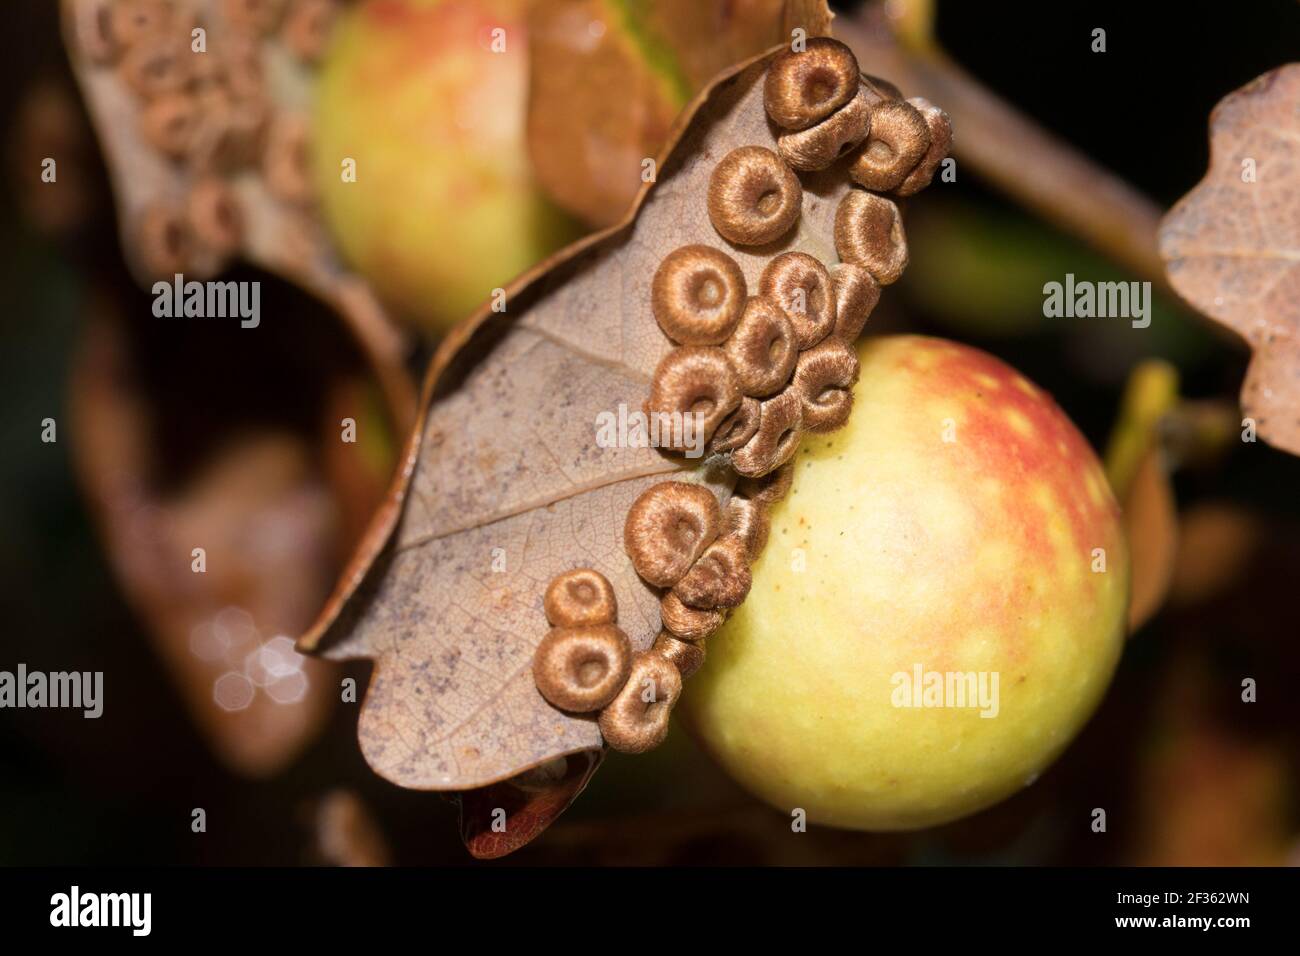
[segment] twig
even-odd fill
[[[905,49],[893,33],[879,4],[870,4],[857,16],[836,18],[834,34],[851,47],[866,70],[884,75],[911,95],[920,94],[948,111],[954,125],[954,153],[983,179],[1029,209],[1078,236],[1108,257],[1164,290],[1169,291],[1157,245],[1157,229],[1163,211],[1149,198],[1050,134],[978,82],[936,48]]]

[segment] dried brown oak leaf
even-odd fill
[[[712,228],[706,206],[709,177],[720,158],[739,145],[776,146],[763,106],[763,72],[774,49],[725,73],[684,112],[655,182],[644,186],[625,221],[564,250],[507,286],[505,314],[482,309],[451,333],[434,356],[425,384],[423,415],[403,452],[399,476],[320,620],[298,645],[335,659],[370,658],[375,666],[357,729],[364,756],[379,774],[406,788],[462,791],[487,787],[561,756],[599,750],[603,742],[594,719],[556,711],[537,691],[531,669],[534,650],[547,631],[542,601],[548,580],[576,566],[591,567],[609,579],[617,595],[619,624],[638,651],[649,648],[659,630],[659,594],[638,578],[623,548],[624,518],[637,495],[665,477],[706,482],[725,503],[735,474],[649,448],[600,447],[595,440],[597,415],[640,408],[656,365],[671,347],[649,311],[650,282],[662,258],[681,245],[703,243],[728,249],[756,291],[763,265],[774,253],[793,248],[834,264],[834,211],[850,185],[843,162],[805,178],[800,224],[771,247],[730,248]]]
[[[803,29],[807,36],[829,35],[832,17],[825,0],[657,0],[653,3],[631,4],[610,0],[535,0],[528,9],[530,75],[527,132],[530,157],[538,181],[556,203],[593,226],[605,227],[623,218],[642,184],[645,159],[654,158],[666,142],[674,120],[689,100],[724,68],[790,39],[793,29]]]
[[[1288,64],[1260,77],[1221,100],[1210,116],[1211,163],[1205,178],[1166,215],[1160,231],[1160,246],[1171,284],[1189,303],[1244,337],[1255,353],[1240,394],[1243,413],[1256,422],[1260,437],[1291,454],[1300,454],[1300,64]]]
[[[235,22],[242,6],[217,0],[130,4],[113,0],[62,0],[60,10],[70,60],[109,170],[126,259],[137,282],[213,277],[237,256],[290,280],[330,307],[341,322],[282,283],[265,283],[266,324],[222,339],[206,322],[181,322],[161,333],[146,297],[106,276],[86,310],[86,327],[70,385],[76,471],[120,585],[145,624],[204,736],[227,767],[253,776],[277,772],[315,736],[338,697],[335,669],[292,652],[291,640],[316,617],[349,547],[364,529],[387,484],[385,430],[405,434],[414,418],[415,388],[402,363],[404,347],[363,281],[341,269],[307,195],[285,193],[299,150],[283,139],[309,104],[313,79],[309,62],[291,53],[281,33],[261,34]],[[77,152],[63,141],[58,192],[77,190]],[[341,421],[361,422],[360,442],[339,442]],[[203,546],[204,574],[192,565],[195,547]]]
[[[332,307],[352,329],[371,362],[388,372],[379,379],[388,401],[395,409],[412,405],[415,390],[400,369],[407,345],[365,280],[344,267],[308,195],[294,195],[307,151],[303,139],[315,80],[313,64],[292,52],[281,33],[259,33],[230,19],[239,6],[222,0],[176,0],[167,19],[132,41],[112,37],[112,0],[61,0],[62,25],[71,65],[104,154],[113,189],[124,254],[135,278],[144,285],[181,271],[187,278],[210,278],[234,256],[288,280]],[[161,209],[176,214],[192,206],[197,185],[216,182],[226,187],[241,221],[235,249],[218,251],[195,241],[173,271],[151,260],[150,221]],[[174,158],[148,139],[149,111],[179,103],[164,129],[174,131],[185,155]],[[168,67],[182,79],[178,90],[158,91],[132,89],[131,76],[140,75],[137,86],[150,80],[148,53],[157,53],[156,70]],[[204,30],[202,51],[192,31]],[[229,122],[239,123],[240,137],[231,133]]]

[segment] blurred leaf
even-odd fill
[[[1136,335],[1128,321],[1104,319],[1048,319],[1044,314],[1045,283],[1062,282],[1069,273],[1079,281],[1101,282],[1128,281],[1133,279],[1093,250],[1054,227],[1005,206],[928,194],[909,208],[907,226],[911,258],[908,271],[899,284],[911,310],[922,309],[948,329],[959,335],[1010,337],[1057,333],[1068,362],[1092,381],[1119,387],[1128,368],[1145,358],[1159,356],[1186,369],[1221,352],[1221,343],[1174,298],[1152,288],[1150,326]]]
[[[141,285],[182,272],[189,278],[205,278],[224,270],[236,256],[293,282],[330,305],[352,326],[364,349],[380,364],[395,365],[405,352],[405,342],[365,282],[343,268],[311,201],[307,165],[307,116],[314,78],[312,61],[295,53],[283,34],[267,34],[231,18],[241,5],[205,0],[175,7],[146,33],[128,42],[90,28],[104,21],[105,0],[60,0],[69,59],[103,151],[113,188],[124,256]],[[199,185],[219,184],[229,198],[216,225],[207,221],[195,198]],[[160,104],[174,108],[172,123],[162,126],[176,141],[176,156],[148,137],[149,117]],[[413,401],[412,388],[403,376],[386,376],[381,382],[394,409]],[[206,30],[206,52],[192,51],[191,30],[200,21]]]
[[[1206,466],[1219,461],[1239,445],[1241,436],[1240,411],[1235,401],[1224,399],[1188,400],[1184,399],[1168,412],[1161,424],[1162,441],[1173,470]]]
[[[1215,587],[1239,570],[1251,547],[1250,523],[1238,514],[1235,519],[1196,512],[1179,521],[1170,478],[1175,470],[1214,463],[1233,447],[1238,431],[1235,409],[1224,402],[1210,400],[1194,401],[1179,399],[1177,371],[1165,361],[1148,360],[1132,370],[1105,456],[1108,478],[1123,506],[1134,576],[1129,619],[1130,634],[1151,618],[1176,590],[1181,601],[1198,600],[1197,589],[1204,589],[1207,599]],[[1183,539],[1189,533],[1196,535],[1194,540]]]
[[[643,183],[643,160],[657,158],[679,113],[693,95],[724,68],[788,40],[794,27],[803,27],[809,36],[830,34],[831,15],[824,0],[538,0],[530,6],[528,26],[530,40],[529,151],[540,183],[557,203],[595,227],[609,226],[625,214]]]
[[[1300,214],[1300,162],[1296,162],[1300,139],[1300,64],[1289,64],[1260,77],[1221,100],[1210,116],[1211,162],[1205,178],[1166,215],[1160,231],[1160,245],[1171,283],[1193,305],[1245,338],[1255,353],[1242,389],[1241,402],[1246,415],[1256,421],[1260,437],[1293,454],[1300,454]]]
[[[1178,554],[1169,596],[1172,604],[1189,605],[1205,603],[1228,591],[1243,579],[1262,542],[1263,531],[1259,517],[1244,508],[1228,502],[1204,502],[1191,506],[1183,516],[1180,525]]]
[[[1141,769],[1142,816],[1133,826],[1141,836],[1136,864],[1146,866],[1275,866],[1283,864],[1290,835],[1288,829],[1290,803],[1285,754],[1272,745],[1231,736],[1208,728],[1187,728],[1163,743]]]
[[[1128,628],[1130,635],[1136,631],[1160,609],[1168,592],[1174,572],[1177,549],[1178,529],[1176,506],[1170,481],[1158,445],[1152,445],[1140,461],[1138,469],[1123,501],[1125,530],[1128,537],[1133,578],[1129,609]]]
[[[402,364],[405,346],[364,282],[340,268],[306,192],[304,115],[313,83],[310,47],[324,36],[305,30],[300,6],[287,12],[280,32],[269,32],[239,16],[240,6],[213,0],[147,7],[147,30],[121,36],[104,0],[61,0],[64,33],[73,69],[106,160],[115,197],[124,255],[136,280],[208,278],[242,257],[294,282],[331,309],[344,327],[316,314],[312,329],[298,324],[313,309],[306,299],[263,302],[268,322],[244,333],[260,347],[235,356],[220,332],[184,318],[161,333],[144,297],[112,287],[93,306],[72,389],[77,470],[118,578],[175,678],[195,719],[226,764],[248,774],[272,773],[312,738],[338,689],[331,668],[298,657],[291,640],[315,617],[350,542],[360,535],[385,489],[393,456],[386,432],[407,430],[414,413],[414,387]],[[357,418],[360,445],[340,441],[343,417]],[[59,168],[58,192],[76,189],[76,168]],[[202,22],[207,49],[194,50],[190,30]],[[205,573],[190,570],[196,546],[205,551]],[[234,368],[242,381],[239,390],[229,388]],[[300,403],[310,395],[319,405],[304,410]]]
[[[1121,498],[1127,495],[1149,450],[1159,439],[1158,429],[1163,418],[1176,405],[1178,398],[1178,371],[1167,362],[1152,360],[1141,364],[1131,372],[1121,403],[1120,413],[1112,433],[1105,455],[1107,474],[1112,487]]]
[[[68,236],[98,214],[105,205],[103,196],[94,187],[97,172],[92,134],[69,83],[60,79],[40,79],[27,89],[19,105],[9,147],[14,197],[28,220],[41,232],[55,236]],[[32,170],[42,170],[44,161],[57,156],[59,188],[31,188]]]
[[[1043,284],[1072,271],[1082,271],[1079,264],[1097,261],[1094,256],[1035,221],[993,208],[932,196],[917,204],[907,221],[911,258],[908,271],[900,284],[910,302],[922,308],[956,331],[976,335],[1022,335],[1045,327]]]
[[[347,336],[316,323],[313,350],[298,370],[284,348],[299,350],[310,319],[303,315],[296,329],[281,315],[281,338],[264,337],[256,355],[243,354],[235,341],[248,333],[235,327],[223,340],[198,323],[172,327],[170,336],[158,337],[155,326],[124,320],[119,302],[147,302],[144,297],[101,292],[92,304],[71,383],[71,438],[77,474],[119,582],[144,623],[193,717],[219,757],[234,770],[257,777],[277,771],[315,737],[339,691],[334,667],[298,655],[292,641],[318,613],[347,550],[381,500],[393,459],[380,476],[355,444],[340,441],[340,418],[356,417],[362,431],[391,429],[395,411],[383,410],[390,423],[378,426],[361,408],[356,355],[346,353]],[[247,377],[237,396],[223,390],[234,362]],[[195,548],[202,548],[202,572],[196,572]],[[212,404],[196,396],[219,396]]]
[[[371,377],[358,376],[341,380],[327,395],[328,405],[322,417],[320,443],[323,470],[341,505],[344,535],[347,541],[360,541],[392,477],[392,469],[399,450],[392,412],[385,406],[382,391]],[[339,442],[341,423],[350,418],[355,420],[355,442]]]
[[[1235,866],[1280,865],[1295,834],[1286,745],[1234,729],[1219,716],[1223,680],[1202,650],[1182,650],[1154,691],[1157,696],[1154,731],[1137,771],[1138,815],[1131,827],[1137,843],[1132,864],[1152,866]],[[1240,692],[1230,680],[1228,694]]]
[[[323,795],[312,809],[313,862],[330,866],[351,867],[387,867],[391,861],[391,852],[383,835],[370,810],[357,794],[346,790],[334,790]]]
[[[935,0],[892,0],[882,5],[884,14],[890,24],[892,30],[902,45],[913,51],[924,53],[933,50],[935,43],[934,30],[935,8]]]

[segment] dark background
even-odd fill
[[[65,416],[68,372],[91,275],[122,283],[106,185],[92,164],[86,190],[93,223],[73,243],[50,240],[30,227],[15,204],[34,172],[8,168],[0,197],[0,668],[105,670],[109,707],[97,722],[63,711],[0,711],[0,863],[294,863],[314,861],[312,808],[323,793],[343,786],[368,804],[398,863],[469,863],[457,836],[454,806],[442,797],[392,787],[367,770],[354,741],[355,706],[340,706],[324,734],[285,772],[268,781],[247,781],[215,762],[110,574],[71,472],[67,442],[38,443],[40,419]],[[1257,551],[1235,588],[1206,602],[1168,608],[1131,642],[1111,692],[1084,734],[1034,787],[973,819],[916,835],[811,834],[795,847],[784,816],[761,808],[722,777],[680,731],[653,757],[609,758],[586,793],[549,833],[510,862],[845,863],[1012,862],[1024,863],[1233,862],[1233,849],[1254,840],[1295,848],[1300,837],[1300,713],[1286,698],[1300,673],[1300,635],[1292,595],[1300,578],[1300,461],[1257,443],[1177,478],[1180,506],[1219,501],[1255,516],[1263,527]],[[1300,58],[1300,6],[1293,1],[990,4],[939,0],[938,40],[970,73],[1048,128],[1167,207],[1194,186],[1207,167],[1207,114],[1220,97],[1273,67]],[[1025,262],[1046,276],[1123,277],[1124,272],[1024,213],[962,169],[956,184],[933,187],[910,211],[916,275],[899,287],[906,320],[884,314],[880,323],[961,339],[994,352],[1049,389],[1097,448],[1104,448],[1126,374],[1137,358],[1159,354],[1177,363],[1188,396],[1232,399],[1246,367],[1245,349],[1176,303],[1163,302],[1148,335],[1124,335],[1115,324],[1052,325],[1038,314],[1042,276],[1024,279]],[[6,2],[0,39],[0,132],[12,158],[17,107],[37,79],[70,82],[57,31],[55,2]],[[964,248],[980,262],[983,281],[944,297],[924,277],[943,275],[945,249]],[[1233,707],[1242,673],[1259,677],[1266,689],[1256,708]],[[1084,823],[1093,806],[1112,807],[1110,832],[1093,835]],[[256,368],[228,376],[231,390],[255,389]],[[190,808],[207,809],[208,833],[190,833]],[[1107,53],[1089,52],[1094,27],[1107,29]],[[1177,716],[1181,708],[1198,714],[1191,731]],[[221,343],[195,342],[193,361]]]

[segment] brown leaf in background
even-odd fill
[[[34,82],[24,95],[14,122],[9,149],[13,184],[27,184],[29,170],[42,169],[46,160],[57,157],[60,189],[14,188],[13,195],[25,217],[44,234],[61,237],[72,233],[94,217],[104,205],[103,198],[91,185],[95,180],[93,138],[71,85],[59,78],[45,78]]]
[[[644,489],[668,476],[704,481],[723,499],[735,478],[647,448],[603,448],[593,442],[598,414],[640,408],[655,366],[671,347],[647,309],[651,278],[664,255],[684,244],[719,241],[706,211],[707,183],[718,159],[741,144],[776,145],[761,100],[766,54],[723,76],[691,106],[678,129],[681,138],[662,158],[657,183],[646,185],[624,223],[570,247],[510,285],[505,315],[484,309],[454,331],[436,353],[425,386],[424,416],[402,455],[401,474],[323,616],[299,645],[332,658],[370,658],[376,663],[358,726],[362,752],[378,774],[415,789],[462,790],[487,786],[559,756],[599,749],[602,740],[593,718],[558,712],[538,694],[531,671],[534,649],[548,630],[541,606],[545,584],[577,562],[605,574],[617,594],[620,625],[638,651],[649,647],[660,627],[658,593],[638,578],[623,548],[623,525],[630,504]],[[753,290],[765,261],[778,250],[797,249],[834,263],[833,216],[849,185],[843,162],[805,178],[801,224],[773,247],[730,249]]]
[[[1290,806],[1285,754],[1274,744],[1228,735],[1211,726],[1183,728],[1161,741],[1152,757],[1141,765],[1141,816],[1133,828],[1140,835],[1132,864],[1140,866],[1214,866],[1227,867],[1283,865],[1288,840],[1295,837],[1288,829]]]
[[[137,610],[194,719],[219,758],[235,771],[258,777],[277,771],[315,737],[339,692],[337,669],[296,653],[292,640],[312,621],[325,599],[347,551],[380,499],[391,468],[393,442],[383,440],[397,417],[378,402],[357,397],[380,392],[339,333],[309,314],[278,322],[279,336],[263,335],[255,353],[242,352],[241,329],[222,337],[193,323],[174,327],[169,337],[123,317],[123,301],[149,302],[131,290],[101,290],[91,306],[71,382],[70,406],[74,465],[109,558],[129,602]],[[337,415],[356,417],[358,441],[344,444]],[[312,356],[296,369],[288,349]],[[203,548],[203,572],[196,573],[194,549]],[[315,341],[309,350],[301,343],[314,322]]]
[[[1242,335],[1255,352],[1241,394],[1242,411],[1257,423],[1259,436],[1291,454],[1300,454],[1300,110],[1300,64],[1290,64],[1262,76],[1221,100],[1210,116],[1211,161],[1206,177],[1165,216],[1160,232],[1160,246],[1172,286],[1195,307]]]
[[[1211,660],[1204,647],[1182,646],[1173,665],[1148,692],[1155,698],[1135,788],[1138,797],[1132,829],[1134,845],[1126,864],[1144,866],[1279,866],[1296,836],[1287,747],[1272,735],[1234,726],[1223,714],[1241,688],[1230,685],[1224,694],[1221,663]]]
[[[1248,572],[1250,562],[1260,548],[1264,535],[1262,518],[1247,509],[1226,501],[1210,501],[1194,504],[1183,516],[1178,537],[1179,548],[1170,593],[1170,603],[1185,605],[1202,604],[1222,595],[1239,582]]]
[[[359,795],[347,790],[338,789],[326,793],[310,808],[312,841],[310,862],[320,865],[347,867],[379,867],[391,865],[392,853],[372,813]]]
[[[297,284],[314,298],[288,296],[282,283],[255,278],[263,308],[258,327],[244,331],[235,315],[221,331],[199,319],[176,317],[163,333],[146,297],[106,276],[97,292],[72,383],[73,439],[78,476],[125,594],[142,619],[197,723],[222,761],[237,771],[258,776],[276,771],[315,736],[338,689],[335,670],[297,655],[292,640],[316,617],[343,560],[382,497],[397,444],[384,434],[406,434],[414,415],[415,388],[402,363],[406,347],[363,282],[341,268],[304,190],[302,118],[313,80],[310,51],[287,42],[312,40],[291,29],[301,2],[288,10],[281,33],[264,34],[230,19],[238,6],[210,0],[141,7],[148,30],[128,37],[113,30],[125,22],[105,0],[62,0],[61,14],[72,67],[109,169],[126,261],[137,281],[211,278],[239,257]],[[60,195],[77,187],[75,153],[60,154]],[[356,442],[342,441],[342,421],[356,420]],[[193,548],[204,548],[206,571],[192,571]],[[203,50],[191,29],[203,25]]]
[[[377,366],[397,366],[407,345],[365,281],[344,269],[312,204],[307,181],[307,115],[310,108],[314,63],[293,51],[283,35],[251,33],[230,19],[238,6],[216,0],[192,0],[175,5],[173,18],[129,46],[119,41],[102,42],[97,29],[106,0],[61,0],[65,41],[74,72],[105,157],[113,187],[123,251],[135,277],[143,284],[181,272],[195,278],[216,274],[235,256],[295,283],[331,306],[353,327],[362,346]],[[195,227],[194,196],[199,183],[220,183],[232,197],[228,217],[239,220],[235,248],[215,249]],[[157,62],[182,77],[177,90],[133,90],[130,67],[154,49],[180,51],[173,62],[159,55]],[[159,127],[175,138],[183,155],[173,156],[148,138],[150,110],[175,104],[172,121]],[[405,375],[387,375],[381,382],[391,408],[411,407],[415,395]],[[191,29],[198,23],[205,29],[206,52],[192,52]]]
[[[619,0],[539,0],[529,7],[530,69],[528,136],[530,157],[541,185],[558,204],[596,228],[608,226],[623,217],[642,185],[644,160],[655,157],[668,139],[671,126],[685,104],[721,70],[789,39],[794,28],[802,27],[808,36],[829,35],[832,16],[824,0],[657,0],[653,3],[630,3]]]

